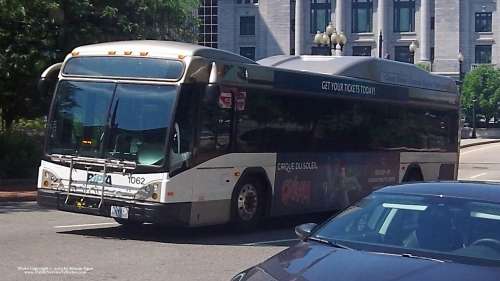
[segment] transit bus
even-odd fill
[[[38,86],[39,92],[52,100],[45,137],[44,155],[39,169],[37,201],[39,205],[70,212],[109,217],[124,225],[149,223],[191,226],[232,223],[236,229],[248,229],[256,226],[260,220],[267,217],[340,210],[370,192],[386,185],[409,181],[436,180],[455,180],[457,176],[460,135],[460,99],[454,79],[433,74],[414,65],[370,57],[302,56],[279,55],[256,61],[225,51],[186,43],[144,40],[103,43],[78,47],[60,63],[53,65],[42,73]]]

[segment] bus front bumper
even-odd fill
[[[162,203],[146,202],[131,200],[118,199],[105,197],[100,207],[99,206],[100,198],[93,196],[85,196],[71,193],[66,202],[67,194],[68,193],[54,190],[42,189],[38,189],[37,194],[37,205],[62,211],[108,217],[111,217],[111,206],[124,207],[128,207],[128,219],[133,221],[163,224],[175,224],[188,225],[191,208],[191,203]]]

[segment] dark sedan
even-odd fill
[[[500,185],[484,183],[458,182],[435,182],[431,183],[409,183],[391,186],[377,190],[333,217],[322,225],[306,224],[296,227],[295,231],[302,241],[270,258],[266,261],[235,276],[232,281],[255,280],[341,280],[345,281],[354,280],[388,281],[411,280],[441,281],[446,280],[500,280]]]

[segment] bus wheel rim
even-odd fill
[[[249,220],[256,214],[258,201],[257,195],[257,191],[254,186],[250,184],[245,184],[242,188],[239,193],[238,200],[238,212],[241,219],[245,220]]]

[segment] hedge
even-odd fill
[[[0,179],[29,179],[36,178],[42,155],[43,137],[39,136],[30,136],[22,132],[4,132],[0,132]]]

